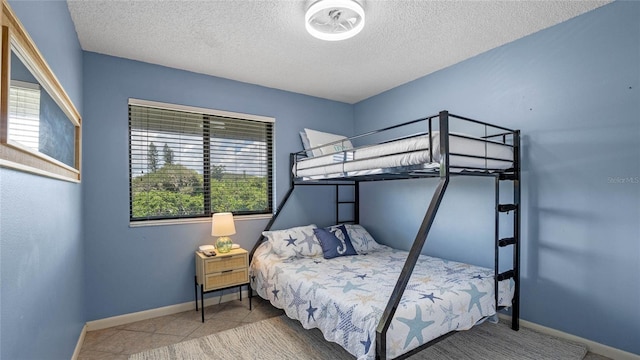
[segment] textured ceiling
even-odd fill
[[[581,14],[603,5],[610,1],[455,1],[363,0],[367,22],[364,30],[354,38],[338,42],[327,42],[316,39],[306,33],[303,19],[310,2],[288,0],[142,1],[68,0],[68,6],[83,50],[157,64],[349,103],[354,103]]]

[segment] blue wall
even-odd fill
[[[634,353],[640,353],[640,311],[640,285],[636,279],[640,271],[640,183],[640,117],[640,2],[617,2],[364,101],[353,106],[227,80],[91,53],[82,53],[65,2],[10,2],[84,118],[83,183],[79,185],[0,168],[0,333],[0,358],[70,358],[84,322],[193,300],[193,251],[199,244],[211,242],[208,223],[130,228],[128,221],[127,101],[129,97],[276,117],[276,198],[281,199],[288,186],[288,153],[301,149],[297,133],[303,126],[347,135],[434,113],[442,109],[523,130],[524,137],[523,174],[523,318],[538,323]],[[487,265],[491,255],[493,190],[491,180],[454,178],[426,248],[428,253]],[[379,240],[408,248],[434,187],[433,181],[412,180],[364,185],[362,200],[362,221]],[[329,190],[296,191],[276,228],[315,222],[330,225],[332,213],[318,204],[320,199],[333,197]],[[250,249],[267,220],[245,220],[237,222],[236,242]]]
[[[128,98],[134,98],[274,117],[276,121],[276,195],[280,200],[288,188],[289,172],[288,153],[302,149],[298,133],[305,126],[327,131],[352,132],[353,109],[350,105],[154,65],[91,53],[84,53],[84,91],[85,97],[83,193],[86,252],[86,280],[87,320],[99,319],[193,300],[194,252],[198,245],[212,243],[209,223],[129,228],[128,134]],[[278,227],[307,224],[313,221],[329,223],[330,213],[309,205],[332,195],[325,190],[296,191]],[[236,223],[237,232],[233,241],[250,250],[265,225],[267,220],[240,220]]]
[[[82,240],[81,185],[34,175],[0,167],[0,280],[1,286],[0,305],[0,359],[67,359],[71,357],[85,321],[83,282],[83,266],[84,250]],[[10,5],[29,33],[50,66],[78,109],[82,114],[82,52],[65,2],[30,2],[10,1]]]
[[[615,2],[571,20],[483,54],[359,103],[355,107],[355,133],[436,113],[441,109],[522,130],[524,151],[523,158],[522,317],[530,321],[640,355],[640,240],[640,2]],[[456,178],[452,182],[425,249],[427,253],[489,265],[492,260],[493,182],[482,179]],[[367,185],[364,189],[361,219],[375,237],[406,249],[414,237],[436,181],[413,181]]]

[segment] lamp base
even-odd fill
[[[232,248],[233,243],[230,237],[224,236],[222,236],[217,239],[215,244],[217,252],[222,253],[229,253]]]

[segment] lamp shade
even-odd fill
[[[232,235],[236,233],[235,226],[233,218],[233,213],[216,213],[212,215],[212,229],[211,236],[227,236]]]

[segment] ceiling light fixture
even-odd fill
[[[335,41],[344,40],[352,37],[359,33],[363,28],[365,23],[365,15],[363,7],[359,3],[354,0],[318,0],[310,6],[305,15],[305,22],[306,30],[313,36],[319,39],[329,41]]]

